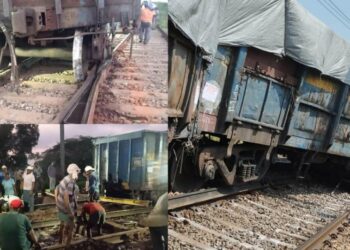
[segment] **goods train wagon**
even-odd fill
[[[170,30],[169,113],[169,128],[171,141],[169,146],[170,160],[170,187],[175,190],[184,186],[184,175],[194,175],[200,180],[205,181],[219,178],[229,185],[239,182],[259,180],[265,175],[271,163],[288,160],[298,168],[300,173],[309,164],[326,164],[346,167],[350,156],[350,99],[348,83],[342,82],[344,78],[324,75],[315,67],[307,67],[311,63],[292,55],[275,55],[262,46],[257,47],[249,46],[249,40],[239,42],[245,45],[228,44],[227,40],[217,44],[215,51],[209,56],[203,45],[204,37],[215,34],[214,30],[198,32],[198,36],[191,31],[191,27],[201,28],[193,24],[198,20],[205,22],[205,14],[201,15],[201,11],[209,7],[198,3],[197,16],[183,23],[175,9],[180,4],[183,10],[187,4],[181,0],[177,0],[169,6],[170,20],[169,26]],[[304,20],[297,15],[302,14],[306,25],[315,25],[314,29],[332,34],[333,41],[328,40],[326,45],[309,34],[303,44],[291,44],[300,51],[308,46],[319,49],[315,55],[324,53],[322,46],[329,50],[334,46],[338,46],[344,50],[337,60],[339,64],[346,60],[350,61],[350,45],[335,35],[294,1],[280,1],[285,7],[290,16],[294,13],[293,20]],[[232,6],[244,12],[259,14],[256,6],[243,6],[249,4],[232,1]],[[232,24],[237,33],[232,33],[242,39],[242,31]],[[247,39],[257,32],[253,27]],[[303,29],[296,29],[292,32],[303,32]],[[345,73],[350,64],[344,64]],[[276,37],[273,33],[269,34],[262,35]],[[322,58],[326,63],[328,54]]]
[[[84,77],[84,70],[87,66],[87,62],[93,60],[103,60],[110,52],[110,48],[109,33],[115,28],[116,23],[123,27],[128,27],[130,22],[137,19],[140,6],[140,1],[136,0],[26,0],[3,0],[0,6],[0,29],[2,32],[0,36],[0,46],[2,47],[1,60],[4,63],[2,59],[3,55],[10,57],[13,69],[12,74],[12,78],[16,77],[16,73],[17,57],[41,57],[56,58],[73,61],[73,67],[76,79],[81,81]]]
[[[104,180],[115,183],[117,186],[119,182],[128,183],[128,189],[137,193],[146,191],[163,192],[167,189],[167,133],[143,130],[141,131],[109,137],[100,138],[93,140],[94,148],[94,165],[101,184]]]

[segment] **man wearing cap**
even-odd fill
[[[35,185],[35,178],[33,172],[33,166],[28,166],[23,174],[22,179],[23,177],[23,199],[26,209],[29,208],[29,211],[32,212],[34,211],[34,197],[33,193]]]
[[[73,232],[74,224],[74,218],[77,212],[77,206],[75,189],[76,181],[80,172],[80,168],[74,163],[68,166],[67,171],[68,175],[63,178],[57,187],[56,192],[55,190],[56,205],[58,209],[58,217],[61,223],[60,232],[60,243],[64,243],[69,248],[71,241]]]
[[[91,230],[93,227],[97,227],[98,233],[98,235],[102,235],[102,227],[105,222],[106,214],[105,210],[101,204],[99,203],[97,199],[96,200],[92,202],[84,203],[80,217],[79,215],[78,223],[77,232],[79,231],[79,227],[82,223],[86,228],[88,238],[92,238],[92,235]],[[86,215],[88,214],[89,218],[88,220]]]
[[[97,178],[94,174],[95,169],[90,166],[86,166],[85,169],[85,173],[88,179],[89,187],[89,191],[88,189],[89,194],[89,198],[90,202],[91,202],[98,199],[99,194],[98,189],[98,183]]]
[[[19,198],[15,198],[9,201],[10,212],[0,214],[0,250],[29,250],[31,246],[31,242],[28,240],[27,235],[29,235],[30,239],[34,244],[34,245],[39,246],[37,238],[32,228],[32,226],[27,216],[19,213],[19,209],[23,206],[23,202]]]
[[[167,193],[165,193],[161,196],[160,196],[155,206],[149,215],[145,218],[140,221],[140,224],[149,227],[154,250],[163,250],[167,249],[168,233],[167,234],[168,216],[168,200]]]

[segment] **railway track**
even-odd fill
[[[82,249],[86,243],[91,247],[91,245],[95,245],[104,249],[115,249],[115,244],[129,244],[132,242],[148,241],[148,229],[143,227],[139,227],[138,224],[139,219],[147,214],[151,211],[151,208],[133,208],[114,210],[116,209],[106,207],[107,213],[106,222],[104,228],[103,235],[94,237],[90,240],[87,240],[86,237],[76,232],[72,245],[72,249]],[[58,236],[59,222],[56,217],[49,216],[45,216],[45,214],[57,214],[51,210],[53,209],[48,209],[41,214],[42,215],[31,216],[33,228],[36,232],[42,245],[42,249],[64,249],[64,247],[58,243]]]
[[[112,62],[104,71],[95,88],[96,89],[90,97],[91,109],[87,112],[86,123],[163,123],[167,122],[167,98],[168,88],[167,81],[168,59],[167,40],[165,34],[158,29],[152,31],[152,36],[150,42],[146,45],[139,43],[137,35],[134,35],[133,39],[128,39],[125,44],[117,49],[114,54]]]
[[[241,195],[228,197],[208,203],[197,203],[189,207],[174,210],[169,212],[169,249],[295,249],[307,243],[310,239],[314,239],[324,247],[331,242],[328,238],[332,236],[331,230],[326,229],[330,227],[339,233],[349,230],[344,225],[344,220],[348,220],[348,212],[347,207],[350,203],[350,194],[337,192],[332,195],[330,189],[316,185],[308,186],[296,183],[291,185],[271,187]],[[302,249],[321,249],[307,247]],[[339,231],[339,224],[343,225]],[[324,235],[321,239],[318,235]]]
[[[21,84],[14,91],[14,87],[10,82],[6,74],[0,81],[0,123],[54,123],[57,119],[69,100],[73,97],[78,90],[78,85],[74,84],[74,77],[69,65],[62,62],[50,60],[33,60],[30,64],[20,64],[21,69]]]

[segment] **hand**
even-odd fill
[[[41,246],[39,242],[35,242],[34,245],[34,249],[39,250],[41,250]]]

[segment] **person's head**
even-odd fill
[[[89,176],[96,170],[90,166],[86,166],[84,170],[85,170],[86,175]]]
[[[77,180],[78,178],[79,172],[80,174],[80,168],[75,164],[73,163],[69,165],[67,169],[67,172],[72,179]]]
[[[17,211],[19,211],[23,206],[23,202],[20,198],[16,197],[17,198],[10,199],[8,203],[9,203],[9,206],[10,210]]]
[[[7,171],[4,176],[5,179],[8,180],[10,179],[10,175]]]
[[[32,167],[34,166],[29,166],[26,168],[27,172],[26,170],[27,174],[31,174],[32,173],[34,168]]]
[[[3,165],[1,168],[2,172],[5,172],[3,173],[7,172],[7,166]]]

